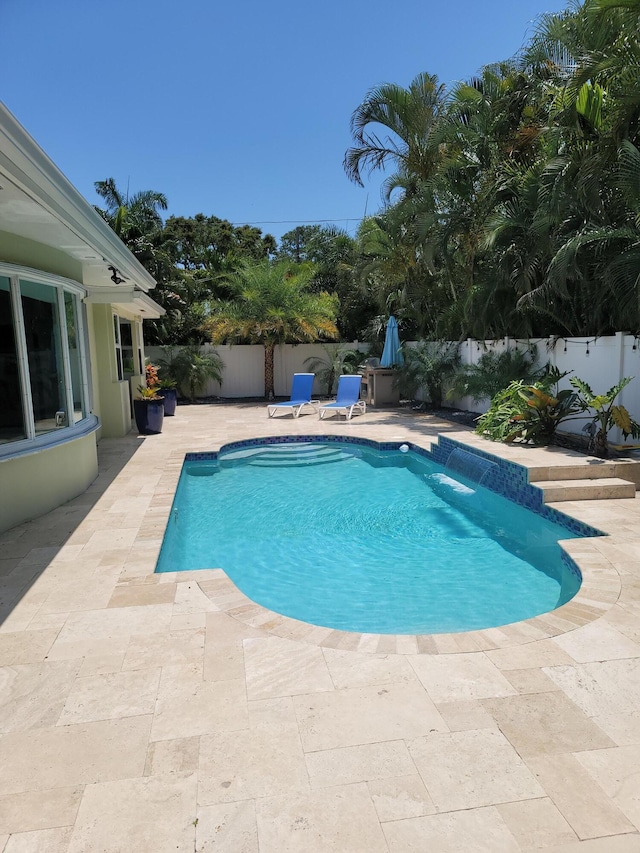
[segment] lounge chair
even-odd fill
[[[365,401],[359,399],[360,388],[362,377],[358,374],[353,375],[341,375],[338,382],[337,397],[335,401],[324,405],[319,408],[319,413],[321,420],[329,412],[343,413],[349,421],[355,410],[363,414],[366,412],[366,405]]]
[[[291,409],[294,418],[298,417],[303,407],[306,405],[318,407],[320,402],[311,400],[312,388],[315,376],[313,373],[295,373],[293,377],[291,393],[289,401],[268,404],[268,416],[273,417],[275,413],[279,410]]]

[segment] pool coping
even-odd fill
[[[582,585],[573,599],[555,610],[521,621],[493,628],[452,633],[422,634],[380,634],[351,632],[317,626],[279,614],[253,601],[240,591],[223,569],[217,568],[173,572],[153,573],[159,583],[174,583],[179,580],[196,582],[216,608],[251,628],[258,628],[281,638],[303,642],[321,647],[375,654],[443,654],[490,650],[529,643],[558,636],[597,620],[613,606],[620,596],[621,582],[619,573],[594,543],[608,537],[606,533],[586,524],[597,535],[577,539],[561,540],[559,544],[568,558],[576,565],[582,576]],[[391,441],[380,442],[355,436],[324,435],[316,433],[307,435],[261,437],[226,443],[216,451],[185,453],[183,459],[216,459],[222,451],[260,444],[266,445],[291,442],[326,441],[366,445],[387,449],[396,449],[404,443],[439,462],[430,449],[417,442]],[[456,435],[455,439],[445,437],[446,441],[466,446],[475,453],[477,449]],[[525,470],[528,478],[528,466],[522,463],[508,462]],[[552,511],[573,520],[572,515],[549,507]],[[501,460],[483,450],[482,455]],[[182,466],[175,477],[176,489]]]

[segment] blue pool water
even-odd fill
[[[160,572],[221,567],[249,598],[283,615],[326,627],[370,633],[430,633],[473,630],[515,622],[553,609],[574,596],[581,584],[577,572],[563,559],[557,540],[574,538],[569,531],[473,483],[412,452],[380,451],[356,444],[316,443],[258,445],[222,454],[214,461],[185,461],[156,570]]]

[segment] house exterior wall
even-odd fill
[[[2,494],[6,497],[0,501],[0,532],[48,512],[85,491],[98,475],[98,467],[95,434],[91,434],[54,447],[0,461],[0,479]]]
[[[83,309],[80,297],[76,297],[78,309],[83,315],[85,333],[82,337],[86,352],[88,386],[85,390],[85,419],[72,430],[62,429],[50,432],[45,446],[39,441],[20,440],[0,443],[0,531],[40,515],[82,493],[97,476],[97,441],[101,437],[122,437],[130,431],[132,423],[129,380],[118,380],[116,371],[113,308],[110,304],[89,304]],[[38,280],[44,273],[53,287],[57,281],[76,282],[82,287],[80,266],[56,250],[3,232],[0,236],[0,264],[13,264],[2,268],[5,272],[14,270],[20,280]],[[71,377],[78,388],[81,380],[77,358],[72,364]],[[67,411],[68,422],[73,424],[72,413]],[[69,273],[74,273],[76,277],[71,279]]]
[[[108,304],[95,304],[89,306],[92,319],[93,344],[92,363],[94,378],[94,399],[101,425],[100,437],[108,438],[121,437],[127,434],[131,429],[130,388],[128,380],[118,380],[115,356],[115,342],[112,306]]]
[[[132,428],[129,382],[116,351],[113,314],[123,314],[138,331],[142,318],[160,317],[164,310],[147,295],[156,286],[153,278],[94,208],[65,177],[5,106],[0,102],[0,360],[0,393],[4,397],[0,427],[0,530],[39,515],[83,492],[97,475],[97,438],[103,436],[123,436]],[[128,324],[117,324],[118,335]],[[137,353],[142,350],[136,330]]]

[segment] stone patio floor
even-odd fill
[[[4,853],[209,853],[382,853],[476,851],[491,853],[542,850],[552,853],[623,853],[640,850],[640,499],[560,503],[557,507],[610,533],[609,537],[572,542],[572,553],[586,576],[580,597],[553,614],[490,631],[422,637],[355,636],[286,619],[249,602],[220,570],[154,575],[153,571],[185,451],[215,450],[231,440],[271,435],[332,434],[429,444],[439,432],[460,432],[460,428],[406,410],[370,411],[348,423],[311,416],[267,418],[265,406],[241,404],[180,407],[161,435],[102,441],[99,447],[100,475],[86,493],[49,514],[0,535],[0,850]],[[576,464],[573,455],[559,449],[499,448],[524,465]]]

